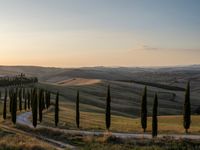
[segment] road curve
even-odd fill
[[[124,139],[129,138],[143,138],[150,139],[152,138],[151,134],[143,134],[125,133],[111,133],[95,131],[91,131],[77,130],[72,130],[62,129],[50,127],[42,126],[43,125],[38,125],[37,128],[43,128],[50,129],[54,131],[59,131],[65,133],[77,134],[86,135],[94,135],[98,136],[102,135],[109,134],[116,137]],[[176,139],[185,139],[196,140],[200,140],[200,135],[187,135],[181,134],[183,135],[175,134],[161,134],[157,136],[159,137],[157,138],[170,137]],[[26,112],[17,116],[17,123],[23,125],[27,126],[31,128],[33,128],[31,121],[29,119],[32,114],[32,112]]]
[[[68,149],[76,150],[77,149],[76,147],[69,144],[68,144],[58,141],[39,135],[31,134],[34,136],[44,141],[46,141],[54,145],[54,146],[58,146],[57,147],[56,149],[61,150],[63,150],[67,148]],[[29,119],[31,115],[32,117],[32,112],[24,112],[26,113],[21,113],[21,114],[17,116],[17,123],[21,125],[27,126],[31,128],[34,128],[31,121]],[[42,126],[38,125],[37,127],[41,128],[41,127],[45,128]],[[15,129],[11,129],[13,130],[20,131],[16,129]],[[29,135],[32,133],[28,133]]]

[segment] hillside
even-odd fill
[[[140,112],[140,106],[141,96],[144,86],[148,84],[148,108],[151,108],[154,95],[157,91],[159,98],[159,115],[168,115],[181,114],[182,112],[184,97],[184,89],[187,81],[191,79],[191,87],[192,95],[191,93],[192,113],[200,113],[200,65],[195,65],[184,67],[146,68],[125,68],[127,67],[111,68],[102,67],[84,68],[67,69],[59,68],[50,68],[29,66],[25,67],[21,66],[11,67],[0,66],[0,74],[11,74],[24,73],[31,76],[38,76],[40,82],[38,86],[44,87],[54,91],[59,90],[63,98],[63,102],[69,102],[73,107],[76,95],[76,91],[79,89],[81,93],[81,103],[88,105],[84,110],[87,111],[104,112],[105,105],[106,89],[108,84],[111,84],[112,104],[112,110],[114,114],[126,116],[139,116]],[[149,109],[149,116],[151,113],[151,109]]]

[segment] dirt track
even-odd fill
[[[107,132],[92,131],[74,130],[60,129],[51,127],[47,127],[39,125],[38,124],[37,128],[46,128],[48,129],[60,131],[64,133],[78,134],[87,135],[96,135],[98,136],[108,134]],[[152,138],[151,134],[143,134],[125,133],[108,133],[116,137],[123,138],[123,139],[128,138],[143,138],[150,139]],[[158,138],[169,137],[171,137],[175,139],[187,139],[196,140],[200,140],[200,135],[187,135],[181,134],[183,135],[175,134],[162,134],[158,135]],[[17,117],[17,123],[18,123],[22,125],[29,126],[27,127],[33,128],[32,124],[29,119],[29,117],[33,114],[30,112],[26,112],[21,114]]]

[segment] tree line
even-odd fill
[[[191,113],[190,94],[190,82],[188,82],[187,85],[185,92],[185,96],[183,114],[183,126],[185,130],[186,133],[188,133],[188,129],[190,128],[191,120]],[[147,108],[147,86],[145,86],[144,89],[141,99],[141,126],[143,130],[144,134],[146,132],[147,126],[148,111]],[[158,117],[157,119],[158,113],[158,97],[157,93],[155,93],[153,105],[152,110],[152,137],[157,137],[158,131]],[[105,125],[107,130],[109,130],[111,125],[111,98],[110,85],[108,85],[107,92],[106,100],[105,115]],[[80,117],[79,106],[79,91],[77,92],[76,111],[76,120],[77,126],[79,129],[80,120],[79,122]]]
[[[54,115],[55,121],[55,126],[58,126],[59,120],[59,92],[55,93],[42,89],[34,88],[26,88],[28,89],[15,87],[16,88],[13,88],[5,89],[4,99],[3,112],[3,118],[6,119],[7,107],[7,97],[9,97],[9,107],[12,121],[15,125],[16,121],[17,110],[22,111],[22,109],[32,111],[32,123],[35,128],[37,125],[37,121],[42,122],[43,112],[43,110],[48,109],[52,103],[51,102],[52,99],[51,96],[53,93],[55,96],[54,107],[55,117]],[[187,133],[191,123],[191,115],[190,92],[190,82],[188,82],[187,85],[185,92],[185,96],[183,116],[183,126],[185,129],[186,133]],[[141,99],[141,126],[143,130],[143,132],[146,132],[147,124],[148,113],[147,106],[147,87],[145,86]],[[153,106],[152,111],[152,137],[156,137],[158,133],[158,118],[157,120],[158,112],[158,98],[157,93],[155,93]],[[110,85],[108,85],[107,90],[106,102],[105,113],[105,125],[107,130],[109,130],[111,125],[111,94]],[[80,100],[80,93],[81,92],[77,91],[76,102],[76,119],[75,117],[77,129],[78,128],[80,127],[80,108],[79,110],[80,104],[79,106]],[[1,93],[0,91],[0,95],[1,97]],[[24,106],[21,105],[23,104]]]
[[[16,87],[12,87],[8,89],[8,88],[5,89],[3,109],[3,119],[6,119],[7,117],[7,108],[9,108],[9,111],[11,115],[11,119],[14,125],[15,124],[16,124],[17,111],[19,111],[21,112],[22,110],[27,111],[32,111],[32,123],[34,127],[36,127],[38,122],[42,122],[43,112],[44,110],[49,108],[52,103],[51,102],[51,96],[56,93],[54,93],[43,89],[33,88]],[[56,95],[55,104],[54,102],[55,108],[55,125],[57,126],[59,119],[59,94],[57,91]],[[9,104],[9,107],[7,107],[7,104]]]
[[[0,77],[0,86],[5,86],[3,87],[8,86],[20,86],[25,84],[36,83],[38,82],[38,78],[36,77],[26,77],[25,74],[21,73],[20,75],[10,76],[6,76]]]

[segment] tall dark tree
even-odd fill
[[[6,106],[7,102],[7,89],[6,87],[5,92],[4,102],[3,113],[3,118],[6,119],[7,105]]]
[[[12,105],[14,92],[13,89],[10,89],[9,92],[9,101],[10,99],[9,106],[9,110],[11,114],[12,109]]]
[[[188,129],[190,128],[191,120],[191,111],[190,96],[190,82],[188,82],[187,85],[185,93],[185,97],[184,108],[183,121],[184,119],[183,123],[184,129],[185,127],[185,132],[188,133]]]
[[[19,110],[22,111],[22,88],[20,88],[19,93]]]
[[[76,122],[77,128],[79,128],[80,122],[80,117],[79,104],[79,91],[77,91],[77,95],[76,104]]]
[[[146,132],[147,124],[147,87],[145,86],[142,97],[141,108],[141,125],[143,129],[144,132]]]
[[[55,108],[55,126],[57,126],[59,121],[59,94],[58,91],[56,95]]]
[[[16,120],[17,106],[17,91],[13,93],[12,100],[12,104],[11,102],[12,106],[11,113],[12,118],[12,122],[15,124],[16,124]]]
[[[42,114],[43,108],[42,104],[43,94],[43,90],[40,90],[39,93],[39,121],[42,122]]]
[[[155,94],[154,102],[153,106],[152,117],[152,137],[156,137],[157,136],[158,128],[157,112],[158,106],[158,101],[157,94]]]
[[[37,100],[38,102],[37,95],[37,89],[34,89],[33,93],[33,97],[32,102],[33,100],[32,105],[32,112],[33,120],[32,118],[33,122],[33,125],[36,129],[37,123],[37,118],[38,108],[38,104]]]
[[[108,85],[107,91],[106,106],[106,111],[105,116],[106,114],[105,118],[106,116],[106,121],[105,119],[106,123],[106,129],[109,130],[111,123],[111,99],[110,90],[110,86]]]

